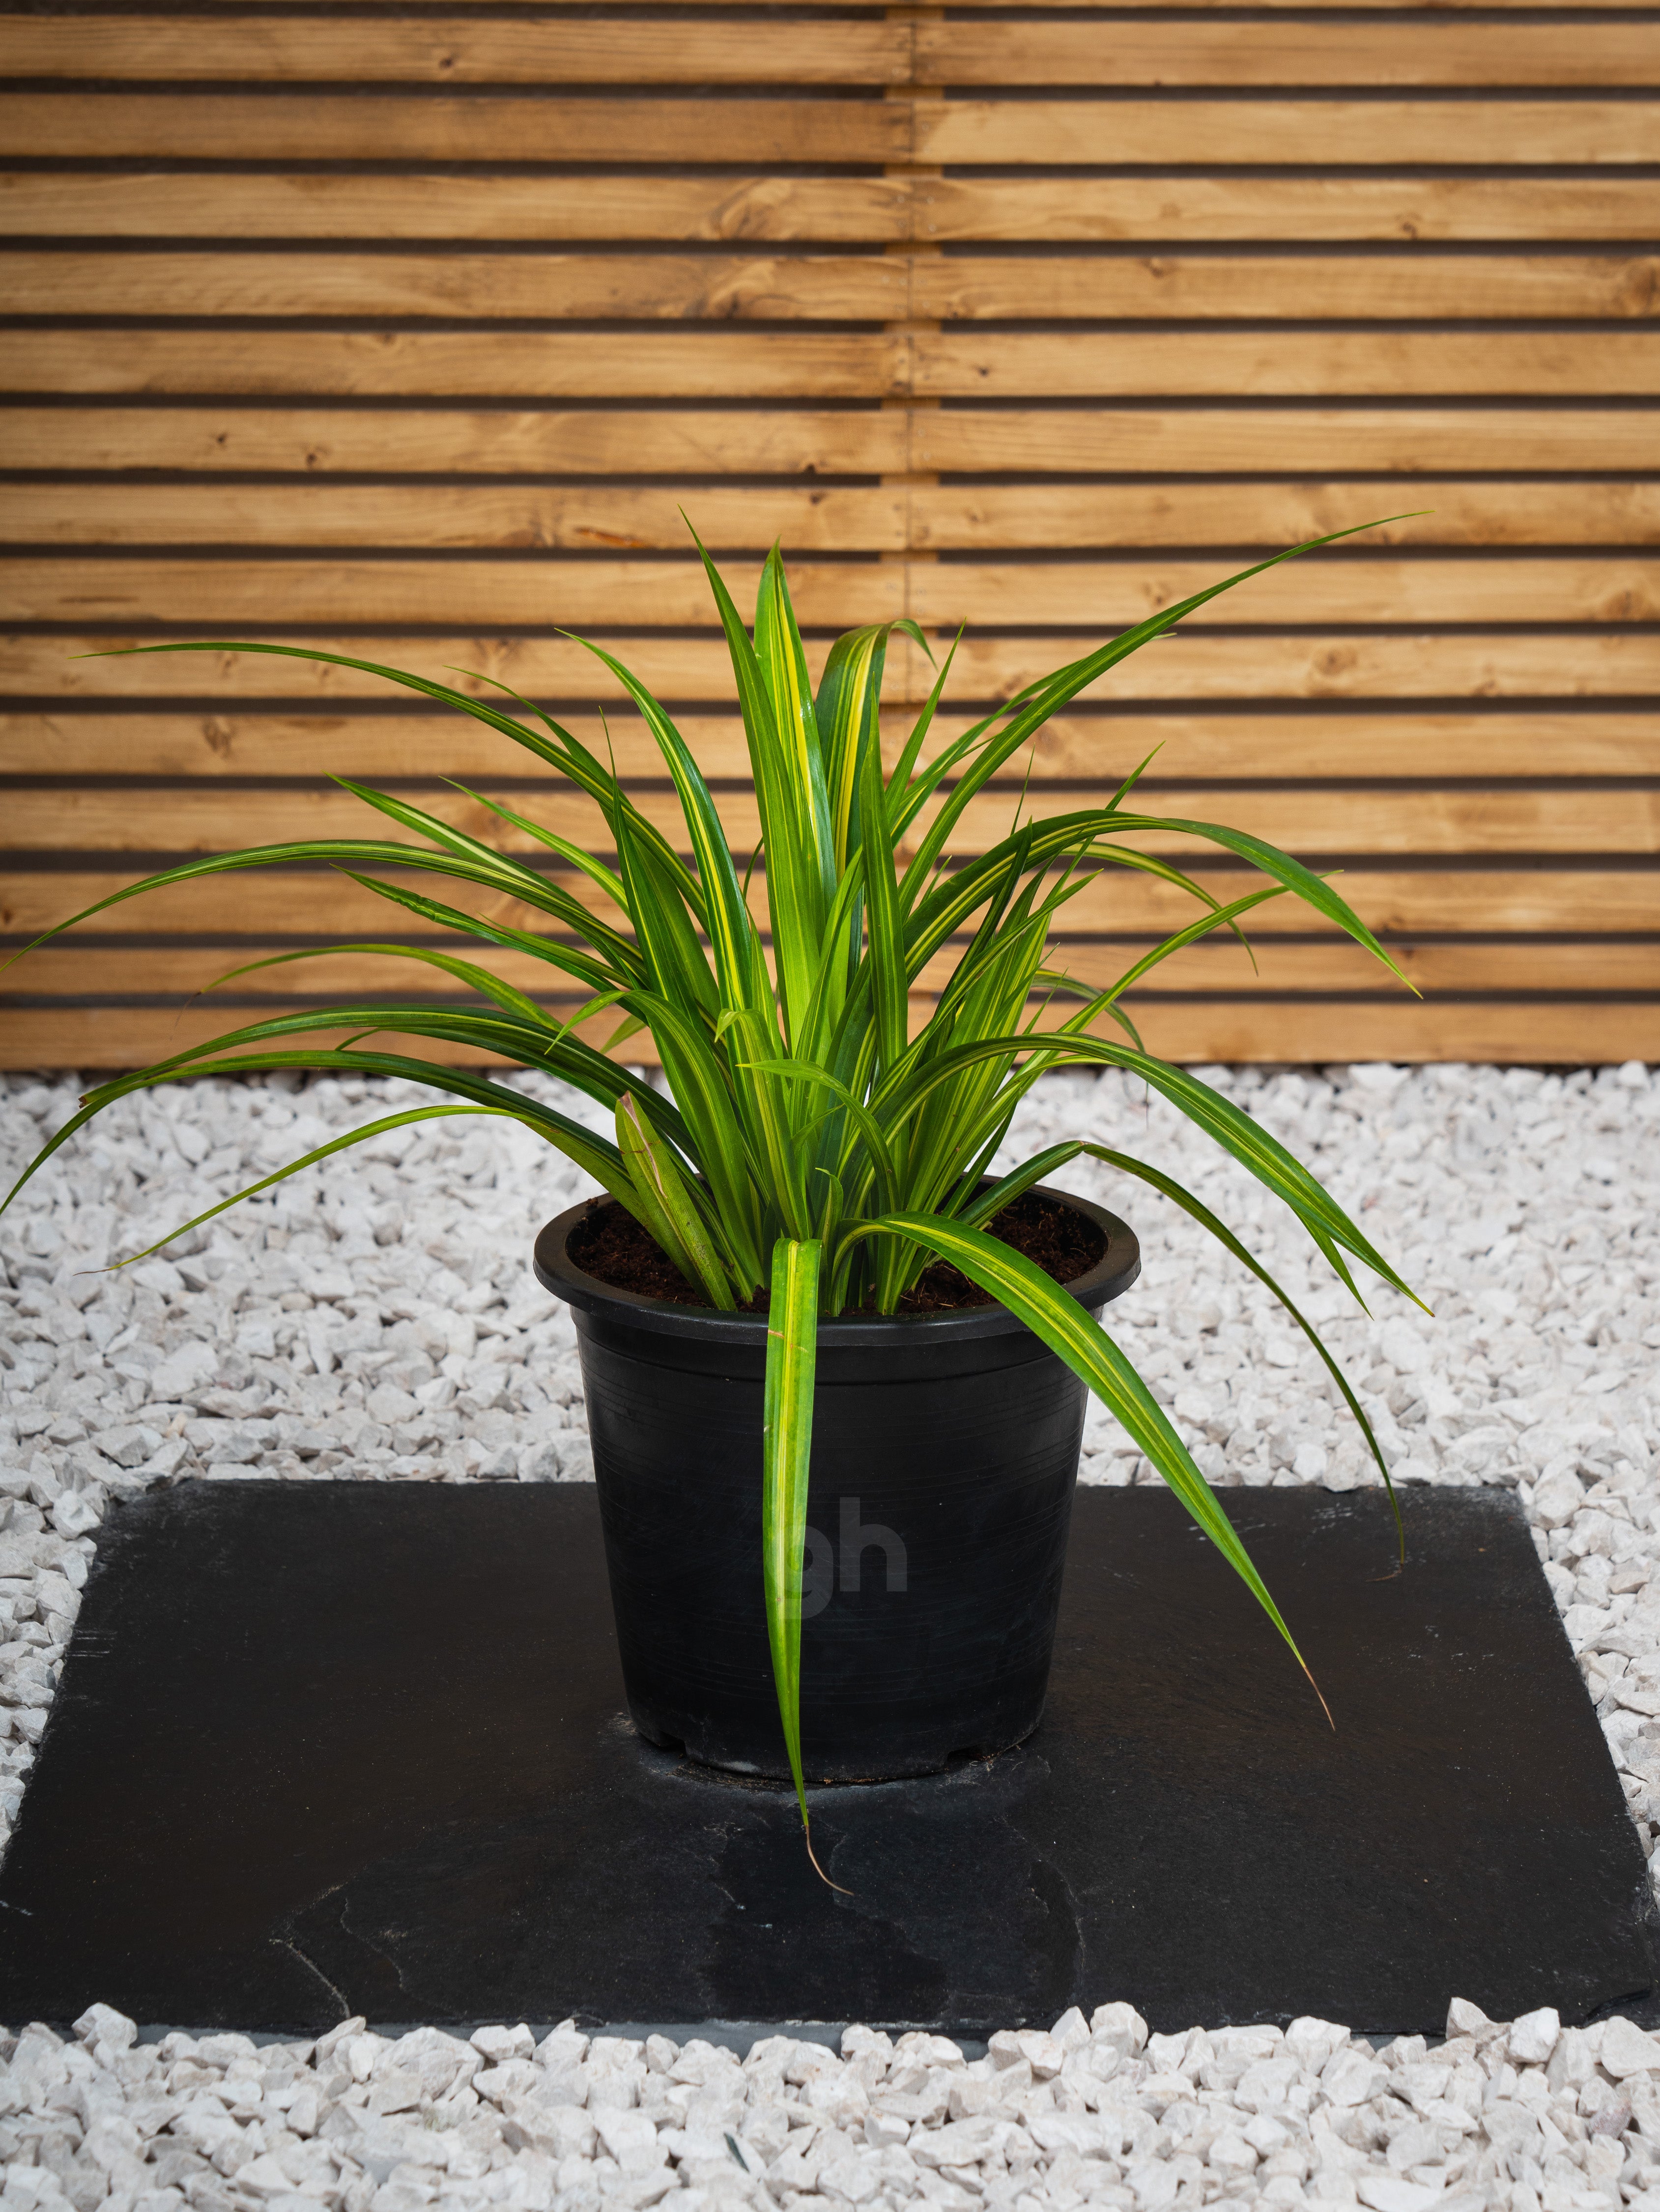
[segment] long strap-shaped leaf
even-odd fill
[[[1063,705],[1115,665],[1210,600],[1271,568],[1309,551],[1405,517],[1392,516],[1324,535],[1285,550],[1166,609],[1118,635],[1098,649],[1033,686],[1026,702],[978,753],[973,764],[957,780],[920,842],[900,893],[907,906],[948,842],[953,828],[977,793],[1002,764]]]
[[[828,1881],[812,1851],[800,1741],[800,1686],[802,1600],[816,1356],[821,1244],[815,1240],[779,1239],[773,1246],[764,1401],[763,1480],[763,1560],[766,1613],[779,1710],[809,1857],[821,1877]]]
[[[880,1095],[870,1103],[886,1127],[900,1110],[912,1111],[920,1096],[970,1062],[1013,1050],[1041,1055],[1045,1066],[1060,1066],[1071,1060],[1123,1066],[1160,1091],[1293,1211],[1363,1309],[1365,1304],[1337,1247],[1343,1246],[1387,1283],[1427,1312],[1421,1301],[1314,1176],[1260,1124],[1192,1073],[1155,1057],[1105,1040],[1048,1031],[982,1040],[948,1050],[904,1086],[892,1085],[892,1096]]]
[[[140,1261],[238,1204],[342,1152],[405,1126],[433,1120],[461,1115],[523,1120],[502,1109],[473,1105],[441,1105],[408,1109],[369,1123],[316,1148],[167,1232],[148,1247],[130,1255],[105,1271],[112,1273]]]
[[[1404,1528],[1398,1497],[1372,1425],[1342,1369],[1312,1324],[1260,1261],[1209,1207],[1174,1179],[1130,1156],[1087,1140],[1069,1140],[1055,1146],[1029,1159],[975,1200],[962,1216],[967,1225],[980,1227],[1019,1195],[1079,1156],[1093,1158],[1142,1182],[1168,1198],[1209,1232],[1263,1283],[1308,1339],[1338,1388],[1360,1429],[1388,1492],[1396,1522],[1401,1559],[1405,1558]]]
[[[633,1094],[626,1094],[618,1103],[615,1118],[618,1146],[630,1174],[640,1221],[689,1281],[701,1285],[714,1308],[730,1311],[736,1306],[727,1271],[690,1196],[681,1167],[670,1146],[643,1118]]]
[[[922,1214],[898,1213],[875,1220],[852,1234],[881,1233],[907,1238],[936,1251],[1011,1310],[1081,1377],[1109,1408],[1256,1598],[1319,1695],[1318,1688],[1274,1601],[1216,1498],[1158,1402],[1112,1338],[1065,1290],[1025,1256],[985,1232]]]

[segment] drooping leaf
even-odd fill
[[[1313,1686],[1313,1678],[1274,1601],[1208,1485],[1159,1403],[1111,1337],[1069,1293],[1025,1255],[983,1231],[921,1214],[897,1214],[873,1221],[857,1233],[904,1236],[946,1259],[1009,1309],[1068,1364],[1108,1407],[1254,1596]]]
[[[810,1819],[805,1793],[800,1726],[801,1645],[806,1522],[813,1422],[821,1247],[817,1241],[780,1238],[772,1254],[764,1404],[763,1463],[763,1573],[766,1622],[781,1726],[809,1855]]]

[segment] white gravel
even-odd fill
[[[1150,2212],[1230,2198],[1366,2205],[1372,2212],[1578,2212],[1660,2201],[1660,2043],[1624,2021],[1562,2033],[1548,2011],[1499,2028],[1456,2001],[1442,2047],[1405,2038],[1378,2052],[1324,2022],[1151,2038],[1126,2005],[1005,2038],[972,2064],[941,2039],[848,2031],[843,2055],[772,2037],[742,2063],[711,2046],[486,2028],[468,2045],[431,2028],[391,2044],[350,2021],[312,2046],[219,2035],[136,2045],[131,2022],[95,2006],[69,2045],[39,2027],[0,2041],[0,2205],[141,2212],[314,2204],[401,2212],[427,2203],[644,2208],[672,2190],[687,2212],[718,2201],[827,2212],[926,2198],[958,2212],[1068,2212],[1083,2202]],[[126,1101],[76,1141],[0,1222],[0,1840],[16,1811],[109,1497],[193,1474],[435,1480],[585,1479],[591,1474],[572,1328],[530,1275],[530,1236],[584,1188],[554,1153],[505,1123],[437,1122],[335,1159],[115,1278],[88,1273],[329,1135],[425,1095],[366,1081],[208,1083]],[[1166,1107],[1112,1076],[1046,1079],[1015,1132],[1021,1152],[1070,1132],[1110,1139],[1183,1177],[1256,1249],[1343,1357],[1401,1477],[1518,1489],[1645,1840],[1660,1819],[1660,1075],[1633,1065],[1567,1077],[1470,1066],[1205,1072],[1308,1160],[1436,1310],[1433,1324],[1392,1297],[1359,1316],[1288,1217]],[[1117,1206],[1142,1237],[1144,1276],[1109,1320],[1219,1484],[1374,1480],[1317,1361],[1263,1294],[1164,1200],[1081,1164],[1057,1180]],[[78,1084],[0,1078],[0,1168],[16,1168],[72,1109]],[[1086,1432],[1086,1481],[1152,1479],[1103,1416]]]

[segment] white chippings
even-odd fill
[[[391,2040],[346,2021],[312,2044],[176,2033],[139,2044],[132,2021],[96,2004],[76,2024],[74,2042],[30,2025],[0,2045],[0,2206],[86,2212],[415,2212],[423,2205],[631,2212],[668,2201],[688,2212],[843,2212],[845,2206],[937,2206],[948,2212],[1172,2211],[1219,2203],[1355,2207],[1378,2212],[1605,2212],[1660,2205],[1660,2045],[1624,2019],[1563,2031],[1548,2010],[1504,2025],[1457,1999],[1439,2045],[1406,2036],[1376,2050],[1324,2021],[1158,2036],[1124,2002],[1068,2014],[1050,2031],[1004,2034],[972,2063],[947,2038],[848,2028],[840,2050],[768,2035],[743,2058],[705,2040],[588,2039],[567,2021],[537,2045],[526,2026],[482,2027],[469,2042],[428,2027]]]
[[[1154,2036],[1125,2002],[998,2036],[972,2064],[945,2038],[848,2030],[842,2052],[771,2036],[741,2064],[724,2050],[493,2025],[465,2041],[432,2027],[392,2040],[347,2021],[312,2045],[216,2034],[137,2043],[132,2022],[94,2005],[70,2043],[28,2025],[0,2041],[0,2209],[411,2212],[424,2205],[643,2209],[656,2203],[809,2212],[926,2202],[953,2212],[1177,2212],[1222,2198],[1407,2212],[1660,2212],[1660,2042],[1623,2018],[1576,2029],[1543,2006],[1506,2026],[1455,1996],[1441,2045],[1405,2037],[1377,2051],[1327,2021]],[[239,1208],[117,1277],[94,1271],[333,1134],[427,1097],[403,1085],[272,1079],[134,1097],[91,1127],[34,1182],[0,1227],[0,1835],[17,1809],[108,1500],[190,1475],[457,1481],[583,1480],[591,1475],[572,1325],[530,1275],[530,1235],[585,1188],[555,1153],[508,1124],[445,1121],[399,1131]],[[1660,1079],[1637,1065],[1566,1077],[1483,1067],[1203,1073],[1307,1161],[1436,1310],[1433,1322],[1388,1292],[1360,1316],[1286,1212],[1162,1104],[1113,1076],[1049,1078],[1021,1116],[1007,1156],[1083,1133],[1140,1154],[1184,1181],[1240,1234],[1324,1332],[1354,1382],[1394,1471],[1409,1481],[1500,1485],[1518,1492],[1644,1839],[1660,1824]],[[1314,1353],[1264,1291],[1148,1188],[1078,1162],[1056,1179],[1126,1215],[1142,1237],[1144,1277],[1107,1320],[1217,1484],[1356,1486],[1377,1480]],[[0,1168],[16,1169],[72,1109],[80,1084],[0,1078]],[[1089,1419],[1082,1479],[1118,1484],[1155,1479],[1103,1415]],[[597,1109],[560,1093],[564,1109],[599,1127]]]

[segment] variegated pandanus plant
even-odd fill
[[[1275,563],[1263,562],[1118,635],[947,740],[934,734],[950,659],[888,767],[878,724],[885,651],[895,629],[928,645],[910,621],[854,629],[832,644],[815,687],[777,548],[765,563],[751,631],[706,552],[703,559],[730,650],[751,764],[760,843],[745,862],[684,737],[645,684],[599,645],[590,647],[641,714],[679,799],[685,834],[669,838],[638,807],[615,772],[568,730],[500,685],[500,705],[433,680],[342,656],[276,645],[156,645],[142,651],[253,651],[334,663],[383,678],[482,722],[596,804],[606,833],[595,852],[477,793],[477,803],[560,863],[561,876],[475,838],[400,796],[345,783],[385,825],[384,834],[263,846],[200,860],[146,878],[58,927],[166,884],[254,867],[327,861],[433,932],[544,963],[551,986],[582,1003],[565,1019],[476,960],[420,944],[344,945],[279,957],[397,954],[442,975],[451,996],[330,1006],[256,1022],[95,1089],[26,1172],[31,1175],[102,1109],[134,1091],[198,1076],[299,1068],[406,1078],[448,1101],[392,1114],[306,1154],[239,1198],[403,1124],[462,1113],[512,1117],[559,1149],[633,1216],[715,1310],[770,1302],[763,1456],[764,1590],[780,1719],[804,1823],[799,1723],[801,1599],[818,1319],[853,1310],[888,1315],[931,1260],[943,1257],[1023,1322],[1098,1395],[1240,1577],[1301,1663],[1286,1623],[1175,1428],[1114,1340],[1056,1281],[985,1227],[1017,1195],[1080,1155],[1154,1188],[1202,1224],[1278,1298],[1318,1348],[1384,1468],[1364,1412],[1315,1331],[1235,1236],[1194,1195],[1155,1168],[1093,1142],[1054,1145],[993,1180],[990,1170],[1021,1102],[1047,1070],[1118,1066],[1160,1092],[1288,1206],[1357,1300],[1351,1258],[1409,1297],[1406,1285],[1314,1177],[1257,1122],[1195,1076],[1148,1053],[1122,1003],[1130,988],[1182,948],[1287,894],[1400,973],[1332,884],[1254,834],[1139,811],[1136,769],[1106,803],[1023,822],[973,859],[954,860],[952,842],[974,799],[1061,708],[1197,609]],[[1192,896],[1196,916],[1099,990],[1076,986],[1051,962],[1047,939],[1070,899],[1109,869],[1136,870]],[[547,1072],[615,1113],[615,1143],[488,1074],[421,1056],[421,1040]],[[1179,866],[1145,848],[1148,837],[1203,840],[1256,871],[1245,894],[1222,905]],[[515,927],[409,885],[409,871],[540,918],[541,927]],[[641,1031],[654,1041],[665,1089],[622,1064],[618,1048]],[[912,988],[949,966],[927,1018],[912,1026]],[[577,1027],[614,1012],[618,1027],[600,1050]]]

